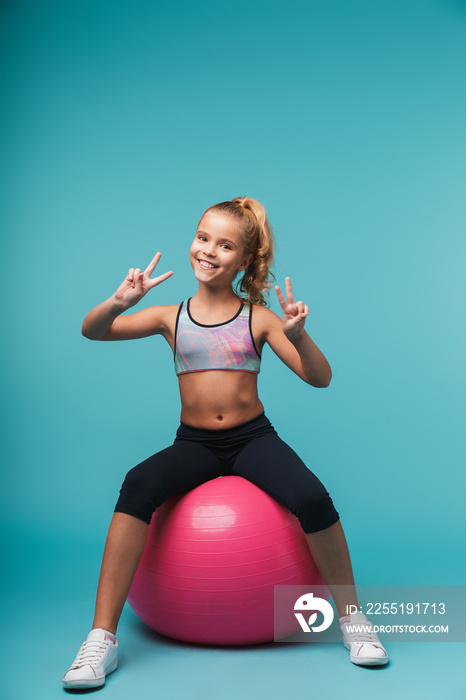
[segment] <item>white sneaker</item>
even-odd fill
[[[345,647],[350,650],[350,660],[357,665],[385,665],[388,661],[388,655],[385,649],[380,642],[377,635],[373,630],[373,626],[367,618],[362,612],[357,612],[349,614],[350,620],[341,625]]]
[[[97,627],[91,631],[81,646],[75,660],[62,679],[65,688],[79,689],[103,686],[105,683],[105,677],[109,674],[117,669],[118,665],[117,651],[118,641],[113,642],[106,631]]]

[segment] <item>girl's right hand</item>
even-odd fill
[[[129,269],[128,274],[117,290],[114,295],[116,301],[126,309],[136,305],[145,294],[151,289],[170,277],[174,273],[170,271],[150,280],[150,276],[154,270],[160,259],[162,253],[158,252],[143,273],[139,268],[133,268]]]

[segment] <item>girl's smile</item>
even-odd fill
[[[215,264],[206,261],[202,259],[198,259],[200,266],[204,269],[214,269],[218,267],[218,265],[213,265]]]

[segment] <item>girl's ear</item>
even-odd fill
[[[253,258],[253,254],[248,254],[243,260],[241,264],[238,268],[238,271],[242,271],[246,269],[250,264]]]

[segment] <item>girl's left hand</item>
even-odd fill
[[[285,280],[286,290],[286,300],[278,285],[274,286],[281,307],[283,312],[283,321],[282,325],[283,331],[290,341],[298,339],[303,335],[305,319],[309,312],[308,306],[301,301],[295,302],[292,290],[290,278],[286,276]]]

